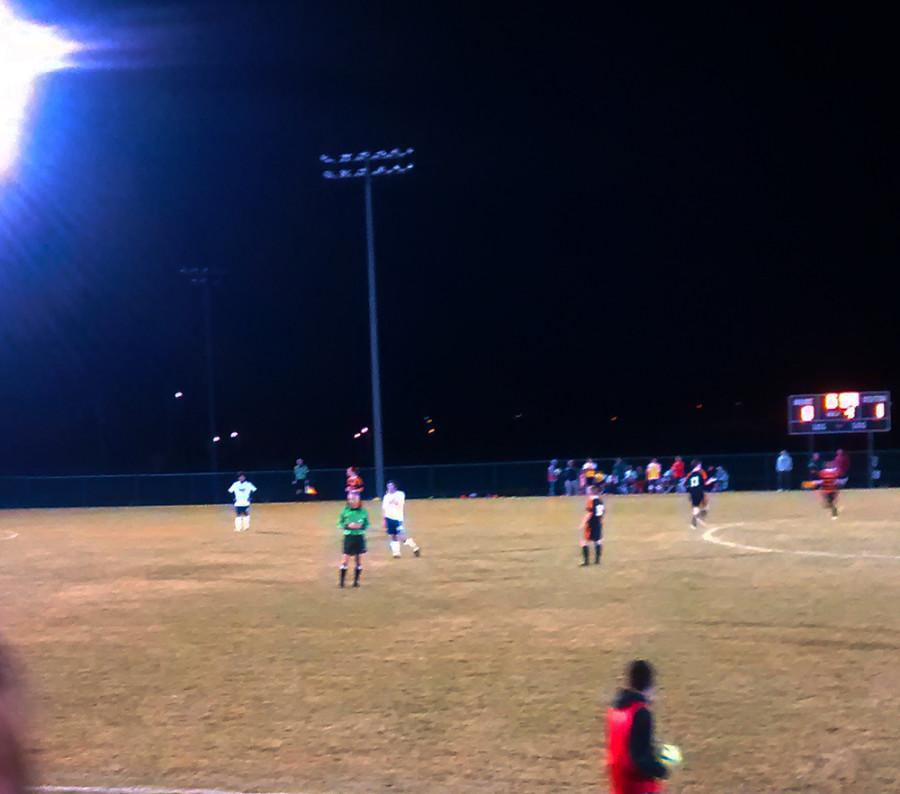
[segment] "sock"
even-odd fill
[[[340,587],[345,587],[345,581],[346,577],[347,569],[345,565],[341,565],[340,570]]]
[[[407,538],[404,542],[404,544],[412,548],[414,551],[419,549],[418,545],[415,543],[414,539],[410,538]]]
[[[362,569],[361,565],[357,565],[354,571],[354,587],[359,586],[359,580],[361,575]]]
[[[602,554],[602,544],[596,542],[595,547],[595,564],[599,564]]]
[[[581,547],[584,564],[587,565],[589,562],[589,549],[587,545]]]
[[[393,556],[398,557],[400,556],[401,549],[401,545],[399,541],[394,540],[390,541],[390,546]]]
[[[235,527],[235,531],[241,531],[242,521],[240,516],[236,516],[234,520]]]
[[[250,519],[249,515],[247,515],[242,517],[243,519],[243,529],[245,530],[249,530],[250,524]]]

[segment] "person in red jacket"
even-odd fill
[[[629,664],[627,671],[627,688],[619,690],[607,712],[607,766],[610,782],[610,794],[649,794],[662,791],[662,782],[669,774],[668,767],[659,760],[655,747],[653,735],[653,723],[650,705],[653,695],[655,672],[648,661],[636,660]]]

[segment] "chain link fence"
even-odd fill
[[[184,473],[174,474],[99,475],[85,476],[0,476],[0,508],[35,508],[181,505],[231,502],[227,489],[235,477],[232,473]],[[387,477],[396,481],[410,498],[477,496],[539,496],[548,494],[546,471],[549,461],[532,461],[387,467]],[[729,490],[748,491],[774,490],[777,486],[775,463],[777,453],[702,455],[704,466],[723,466],[729,474]],[[290,471],[280,470],[247,471],[247,476],[257,487],[256,502],[285,502],[299,500]],[[327,500],[342,499],[344,495],[345,469],[312,469],[309,480],[318,492],[314,499]],[[879,476],[874,482],[877,487],[900,486],[900,450],[876,451]],[[848,487],[869,487],[868,462],[866,452],[850,452],[851,466]],[[807,467],[808,455],[795,454],[791,485],[796,489],[809,476]],[[609,473],[615,464],[613,458],[594,458],[600,470]],[[362,469],[360,473],[370,487],[374,480],[373,469]],[[633,456],[626,461],[644,467],[650,458]],[[659,457],[664,470],[672,463],[672,456]],[[375,496],[369,489],[365,496]]]

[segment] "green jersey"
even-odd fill
[[[365,535],[367,529],[369,525],[369,520],[367,512],[364,507],[352,508],[346,505],[339,516],[338,527],[342,530],[344,535]],[[350,528],[348,524],[360,524],[359,528]]]
[[[294,481],[302,481],[308,479],[309,468],[305,464],[300,466],[295,466],[293,471],[294,473]]]

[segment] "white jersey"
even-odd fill
[[[382,506],[383,516],[388,519],[395,520],[403,523],[404,519],[405,493],[399,490],[392,493],[386,492],[382,501]]]
[[[249,481],[242,481],[237,480],[229,487],[228,492],[234,495],[234,507],[249,507],[251,502],[251,495],[258,489]]]

